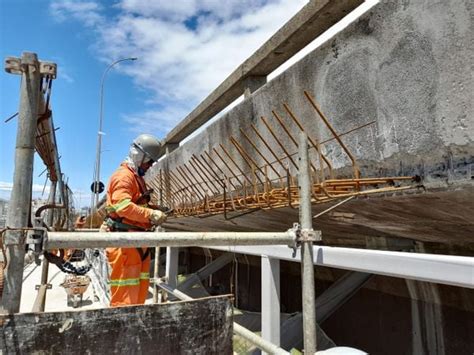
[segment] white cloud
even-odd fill
[[[35,198],[38,194],[43,194],[43,189],[45,195],[49,194],[49,187],[47,183],[46,187],[40,184],[33,184],[33,194]],[[13,184],[12,182],[8,182],[0,181],[0,190],[3,194],[4,197],[6,193],[10,194],[13,188]]]
[[[79,208],[90,204],[91,192],[78,189],[72,189],[73,197],[76,207]],[[49,195],[49,189],[50,191],[49,183],[45,186],[40,184],[33,184],[33,199],[47,199]],[[13,182],[8,182],[0,181],[0,198],[4,199],[9,200],[11,196],[11,192],[13,188]]]
[[[0,181],[0,191],[11,191],[13,187],[13,183],[6,182]]]
[[[215,0],[163,1],[131,0],[121,0],[112,9],[108,9],[92,1],[64,1],[54,0],[51,5],[51,12],[61,20],[69,17],[79,20],[86,26],[94,30],[97,35],[97,43],[93,46],[106,64],[118,58],[136,56],[140,60],[117,68],[132,77],[137,85],[150,91],[152,95],[148,98],[143,112],[126,116],[125,121],[133,124],[132,129],[138,131],[150,131],[164,135],[182,119],[241,63],[247,58],[302,7],[308,1],[302,0],[241,0],[231,0],[224,2]]]
[[[63,70],[65,69],[60,69],[62,70],[58,71],[58,78],[62,79],[68,83],[70,84],[75,82],[74,78],[68,74],[68,73]]]
[[[60,0],[56,0],[51,2],[50,9],[52,14],[57,21],[66,21],[68,17],[72,17],[83,22],[86,25],[92,27],[99,25],[102,20],[102,16],[99,14],[99,10],[101,10],[101,6],[97,2],[93,1]]]
[[[133,132],[137,133],[141,133],[144,131],[155,131],[158,126],[162,132],[167,132],[175,126],[176,122],[176,117],[184,117],[189,111],[176,105],[170,105],[165,108],[145,111],[135,114],[124,115],[123,118]]]

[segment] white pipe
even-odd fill
[[[314,258],[313,263],[316,265],[389,276],[470,288],[474,289],[474,258],[463,256],[415,253],[411,252],[400,252],[336,247],[322,246],[314,246]],[[301,262],[299,249],[294,258],[291,250],[282,246],[255,246],[251,248],[243,246],[229,247],[212,246],[211,249],[243,254],[260,256],[265,254],[269,257],[296,262]]]
[[[44,250],[54,249],[75,248],[79,249],[90,248],[117,247],[154,247],[159,246],[178,247],[201,246],[215,246],[219,245],[224,246],[251,245],[294,245],[296,238],[296,233],[292,230],[285,232],[115,232],[111,233],[103,232],[92,232],[88,233],[76,232],[48,232],[44,241]]]

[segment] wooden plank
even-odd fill
[[[227,295],[196,300],[155,305],[133,306],[80,311],[37,313],[28,313],[0,316],[2,331],[0,338],[0,353],[13,354],[45,353],[52,354],[81,354],[90,353],[101,354],[120,353],[135,354],[146,353],[169,354],[179,353],[208,354],[232,354],[232,311],[231,298]]]

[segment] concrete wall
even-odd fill
[[[474,50],[473,29],[474,3],[468,0],[432,1],[382,1],[350,26],[263,87],[196,137],[169,155],[170,168],[187,161],[192,153],[201,153],[221,143],[230,148],[228,137],[232,135],[247,146],[240,136],[239,127],[250,133],[248,126],[253,121],[262,132],[267,132],[258,119],[261,115],[269,117],[273,108],[277,110],[296,136],[297,129],[284,113],[282,103],[287,102],[303,121],[308,133],[321,139],[330,138],[329,131],[321,123],[303,96],[303,89],[311,92],[339,133],[374,120],[375,124],[345,136],[344,140],[359,161],[364,175],[418,174],[425,178],[425,184],[445,186],[454,182],[472,183],[471,166],[474,162],[474,137],[473,100],[474,84],[472,64]],[[337,143],[330,143],[325,146],[325,152],[337,168],[348,167],[349,161]],[[281,139],[293,153],[296,149],[275,120],[270,118]],[[276,151],[282,152],[273,142]],[[264,152],[263,144],[258,144]],[[267,133],[268,140],[273,141]]]

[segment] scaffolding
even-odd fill
[[[349,249],[315,246],[321,239],[321,232],[313,230],[311,208],[312,203],[317,203],[315,196],[315,186],[312,182],[315,171],[309,158],[309,149],[316,148],[303,130],[298,134],[298,153],[295,163],[298,173],[296,188],[299,194],[292,196],[291,204],[299,207],[300,220],[292,229],[282,232],[247,232],[243,233],[225,232],[210,233],[204,232],[164,232],[109,233],[94,231],[69,232],[51,229],[53,221],[49,215],[44,220],[40,211],[32,226],[29,225],[29,205],[31,194],[34,149],[38,134],[42,138],[50,135],[52,141],[43,142],[43,147],[54,143],[53,162],[46,165],[51,168],[49,176],[55,176],[59,185],[63,184],[51,115],[48,127],[38,123],[38,108],[34,103],[42,101],[37,97],[40,91],[42,75],[50,77],[46,86],[50,88],[53,75],[52,64],[41,64],[34,53],[24,53],[21,59],[17,58],[7,60],[9,71],[23,75],[14,179],[11,208],[15,213],[9,213],[8,227],[2,241],[6,251],[6,263],[5,288],[2,299],[3,312],[11,315],[18,313],[21,296],[25,245],[31,245],[37,258],[51,249],[121,247],[168,247],[167,260],[168,284],[161,282],[155,273],[155,285],[181,299],[190,300],[189,296],[175,285],[178,248],[194,246],[213,248],[235,253],[251,254],[262,256],[262,272],[272,273],[273,277],[267,277],[266,293],[261,292],[268,302],[261,317],[269,322],[262,324],[262,338],[235,323],[233,331],[268,353],[282,354],[288,352],[279,346],[280,311],[278,298],[279,268],[278,260],[283,259],[301,262],[302,292],[302,318],[305,352],[313,353],[318,349],[317,338],[317,322],[326,318],[373,274],[388,275],[470,288],[474,288],[474,263],[472,258],[453,256]],[[315,299],[314,264],[355,271],[336,284],[324,294]],[[34,310],[43,311],[47,287],[47,277],[44,273],[47,260],[43,258],[42,284],[39,288]],[[360,186],[362,182],[357,165],[353,162],[353,178],[343,182],[343,191],[349,186]],[[202,271],[202,275],[208,275],[226,263],[228,258],[214,261],[213,267]],[[52,199],[52,207],[68,210],[70,206],[63,195],[60,206]],[[50,132],[36,134],[38,127],[46,127]],[[344,192],[344,197],[351,198],[357,194]],[[366,184],[378,184],[373,179]],[[318,153],[321,158],[318,163],[323,164],[322,154]],[[64,194],[65,189],[60,189],[60,195]],[[51,158],[45,154],[44,159]]]

